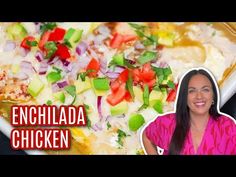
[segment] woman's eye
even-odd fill
[[[188,93],[194,93],[196,91],[194,90],[188,90]]]
[[[207,88],[203,89],[203,92],[207,92],[211,91]]]

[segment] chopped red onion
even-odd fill
[[[64,66],[67,66],[71,63],[67,60],[61,60],[61,61]]]
[[[71,72],[73,68],[73,66],[70,62],[68,65],[63,65],[63,67],[66,73]]]
[[[153,66],[161,68],[166,68],[170,66],[165,62],[161,61],[162,62],[156,62],[155,60],[155,63],[152,63],[152,67]]]
[[[94,39],[94,43],[95,45],[99,45],[103,43],[102,42],[109,36],[100,35],[97,35]]]
[[[40,67],[38,73],[41,75],[46,74],[46,73],[48,69],[48,65],[46,61],[45,63],[45,59],[44,61],[40,63]]]
[[[39,62],[43,61],[44,58],[42,53],[39,51],[37,51],[35,55],[35,57]]]
[[[80,55],[84,54],[88,47],[88,44],[86,42],[82,41],[83,42],[80,42],[76,48],[76,51],[78,55]]]
[[[98,129],[96,125],[94,125],[90,127],[95,131],[98,131]]]
[[[39,33],[40,32],[40,28],[41,24],[40,22],[35,22],[35,27],[36,33]]]
[[[53,93],[57,92],[61,90],[59,87],[55,82],[53,85],[52,83],[52,91]]]
[[[97,123],[94,124],[94,126],[93,124],[91,128],[95,131],[101,131],[103,129],[101,123],[99,122]]]
[[[68,82],[66,81],[61,81],[63,82],[58,82],[57,84],[59,88],[63,88],[68,85]]]
[[[107,70],[107,60],[103,58],[102,58],[98,61],[100,61],[100,69],[103,74],[105,74]]]
[[[137,41],[134,45],[135,49],[141,50],[145,49],[145,46],[139,41]]]
[[[6,52],[14,50],[16,47],[16,46],[15,42],[11,41],[7,41],[3,49],[4,52]]]
[[[125,69],[125,67],[120,66],[116,66],[114,70],[115,73],[120,73],[124,71]]]
[[[102,96],[98,96],[97,99],[97,107],[99,115],[100,120],[103,118],[102,113],[101,106]]]
[[[137,62],[136,61],[127,59],[124,59],[128,62],[129,62],[129,64],[133,65]]]
[[[109,36],[110,32],[111,33],[110,29],[106,26],[104,25],[102,25],[98,27],[98,32],[103,35],[105,36]]]
[[[105,121],[109,121],[112,117],[113,116],[109,115],[105,118]]]
[[[35,70],[32,65],[31,62],[27,61],[22,61],[20,64],[21,71],[22,71],[28,75],[33,74],[31,73],[35,72]]]
[[[59,57],[56,57],[52,58],[48,60],[48,64],[51,65],[55,63],[59,60]]]
[[[30,50],[28,49],[26,49],[22,47],[20,47],[19,50],[19,52],[22,57],[26,57]]]
[[[116,118],[124,118],[125,116],[125,114],[120,114],[122,115],[117,115]]]
[[[79,71],[78,68],[73,68],[71,72],[67,75],[68,77],[69,78],[71,79],[69,80],[77,80],[77,76]]]
[[[91,57],[97,59],[99,58],[98,54],[92,49],[90,48],[88,49],[90,53],[90,55]]]
[[[98,123],[97,124],[96,122],[95,127],[97,127],[97,129],[101,131],[102,130],[102,126]]]
[[[118,76],[121,74],[119,73],[111,72],[107,72],[106,75],[108,77],[111,79],[115,79],[119,77]]]
[[[22,72],[20,72],[15,75],[13,75],[13,78],[16,78],[21,80],[25,80],[29,78],[29,77],[26,73]]]

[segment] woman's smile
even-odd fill
[[[188,106],[190,110],[190,113],[197,114],[197,115],[208,114],[210,108],[212,104],[213,98],[213,93],[211,84],[207,77],[203,75],[199,74],[192,77],[189,82],[188,89],[188,95],[187,99],[188,103]]]

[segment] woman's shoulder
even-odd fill
[[[230,116],[225,114],[222,114],[218,117],[217,122],[218,124],[222,126],[232,126],[232,127],[236,128],[236,120],[231,117]]]
[[[165,125],[167,126],[176,124],[175,123],[175,115],[177,114],[173,113],[166,113],[168,114],[163,114],[158,116],[154,121],[156,123]]]

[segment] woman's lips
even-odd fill
[[[199,102],[194,102],[194,105],[198,107],[202,107],[205,106],[206,102],[204,101],[197,101]]]

